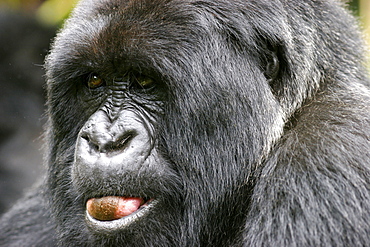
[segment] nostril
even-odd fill
[[[100,149],[99,145],[98,145],[92,141],[91,140],[88,134],[83,134],[85,135],[81,135],[81,138],[85,140],[88,144],[90,148],[97,152],[101,151],[100,150]]]
[[[108,143],[104,148],[107,152],[112,152],[122,150],[126,148],[130,142],[135,136],[135,133],[133,132],[126,132],[126,133],[119,137],[118,139],[113,142]]]
[[[88,135],[87,134],[85,135],[81,135],[81,138],[87,140],[85,141],[90,142],[90,139]]]
[[[136,131],[125,131],[124,133],[116,134],[108,134],[108,133],[104,135],[102,134],[99,136],[91,135],[93,134],[84,132],[86,133],[81,134],[81,140],[85,141],[91,152],[100,153],[113,153],[118,151],[122,152],[125,148],[126,149],[132,139],[137,135]]]

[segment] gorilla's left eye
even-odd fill
[[[135,81],[138,87],[144,89],[148,89],[154,86],[154,80],[151,78],[144,76],[137,76],[139,77],[135,77]]]
[[[91,74],[93,75],[90,75],[88,80],[87,85],[90,89],[94,89],[99,87],[103,85],[104,84],[104,80],[97,75],[95,74]]]

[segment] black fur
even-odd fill
[[[354,20],[337,1],[329,0],[303,1],[287,0],[182,1],[172,0],[85,0],[80,3],[56,40],[46,63],[48,83],[48,158],[49,174],[44,186],[14,207],[1,221],[0,245],[17,246],[25,244],[40,246],[115,246],[370,246],[370,91],[363,56],[362,42]],[[111,107],[117,107],[136,101],[131,110],[145,119],[153,114],[148,128],[155,143],[153,150],[158,154],[155,164],[132,168],[122,167],[114,173],[108,168],[96,168],[103,172],[109,170],[114,175],[103,178],[100,173],[80,175],[74,162],[75,146],[85,122],[113,96],[102,89],[86,90],[84,83],[93,72],[104,78],[116,78],[134,70],[156,79],[157,89],[138,101],[134,94]],[[161,199],[150,214],[126,228],[113,233],[94,231],[85,224],[85,202],[89,197],[112,194],[143,195]]]

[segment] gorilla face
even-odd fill
[[[122,229],[143,217],[160,201],[160,196],[167,198],[171,195],[163,195],[163,189],[157,191],[153,186],[158,187],[162,184],[171,185],[172,173],[165,161],[158,152],[158,146],[155,134],[155,124],[161,111],[163,90],[160,85],[154,85],[154,79],[142,75],[110,80],[109,84],[99,77],[91,74],[86,86],[91,90],[101,90],[105,98],[97,110],[90,117],[81,129],[77,138],[74,161],[71,174],[74,187],[88,199],[86,209],[86,223],[94,231],[106,231],[110,233]],[[94,98],[90,100],[98,100]]]

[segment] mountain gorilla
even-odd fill
[[[334,0],[202,0],[82,0],[57,37],[46,61],[48,96],[47,156],[48,174],[45,183],[22,200],[2,218],[0,245],[67,246],[370,246],[370,90],[363,63],[361,43],[353,18]]]

